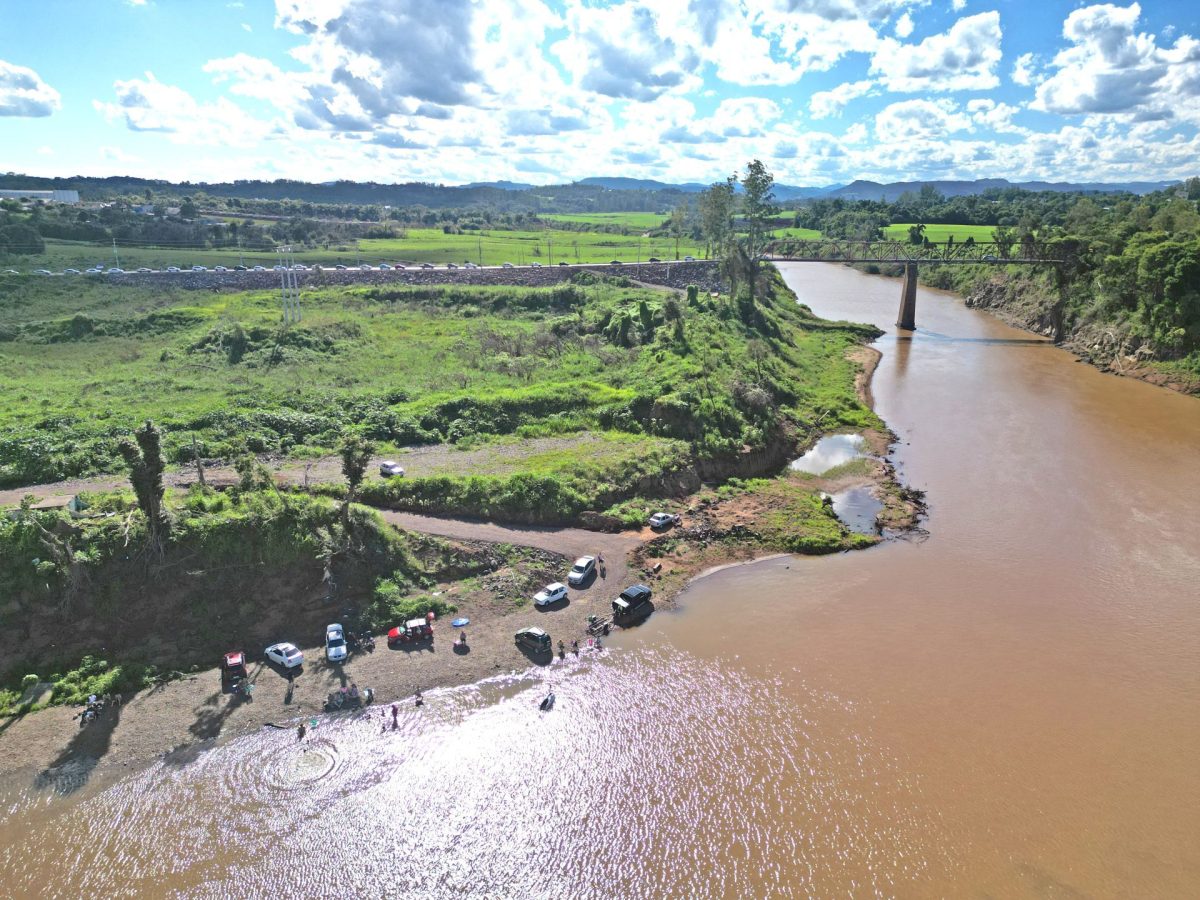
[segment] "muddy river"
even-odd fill
[[[936,291],[920,291],[915,334],[894,334],[899,284],[831,266],[795,265],[784,273],[803,301],[823,316],[875,322],[888,329],[873,387],[877,408],[901,438],[895,457],[905,480],[929,493],[928,537],[830,558],[781,558],[723,571],[693,584],[678,612],[659,613],[603,650],[541,671],[430,695],[424,709],[404,708],[395,730],[382,717],[322,721],[303,744],[282,730],[182,752],[113,784],[78,783],[69,776],[0,787],[0,895],[85,896],[134,894],[208,896],[758,897],[767,896],[1189,897],[1200,877],[1200,401],[1101,373]],[[551,713],[536,708],[549,685],[558,696]]]

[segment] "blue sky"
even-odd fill
[[[186,0],[0,0],[0,170],[43,175],[128,174],[194,181],[276,177],[458,183],[502,179],[552,184],[590,175],[624,175],[674,181],[712,181],[760,157],[784,184],[816,185],[865,178],[880,180],[995,177],[1104,181],[1182,177],[1200,173],[1200,3],[1087,4],[1050,0],[643,0]]]

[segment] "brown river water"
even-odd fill
[[[780,558],[722,571],[693,583],[676,611],[660,612],[598,653],[541,670],[429,695],[424,709],[405,708],[394,733],[378,718],[325,719],[302,745],[293,732],[273,731],[179,753],[113,784],[0,784],[0,895],[555,897],[1196,897],[1200,881],[1200,400],[1104,374],[941,293],[920,291],[915,334],[894,334],[899,283],[831,266],[793,265],[784,274],[802,299],[823,316],[875,322],[888,329],[873,386],[877,409],[901,438],[895,457],[906,482],[929,493],[928,537],[829,558]],[[551,713],[536,710],[548,687],[558,695]]]

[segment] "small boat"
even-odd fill
[[[555,701],[555,695],[552,691],[542,700],[539,707],[541,711],[548,711],[553,708]]]

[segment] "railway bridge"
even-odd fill
[[[1018,242],[978,242],[971,239],[961,242],[926,242],[918,244],[900,241],[858,241],[827,239],[785,239],[769,242],[763,258],[774,262],[823,262],[897,264],[904,266],[904,271],[897,326],[912,331],[916,326],[916,296],[919,265],[971,264],[976,265],[1061,265],[1066,261],[1044,245],[1028,239]]]

